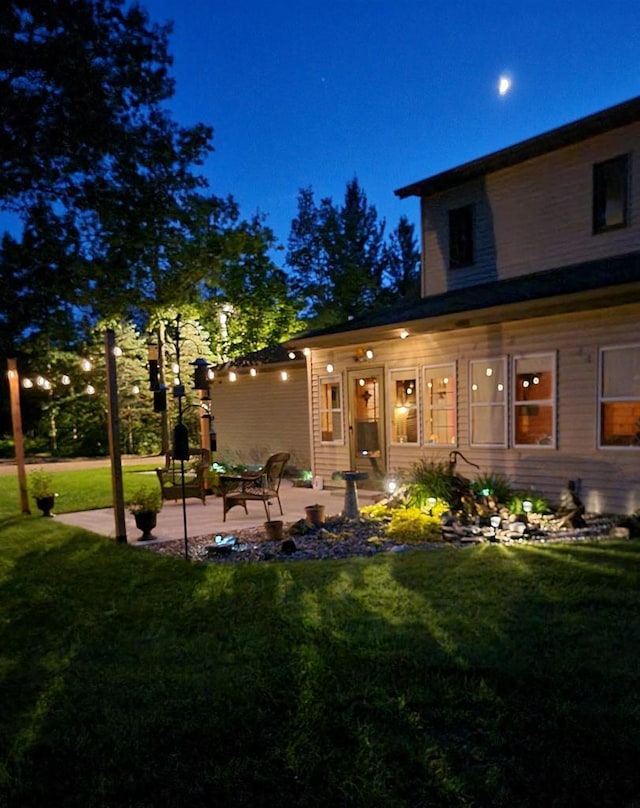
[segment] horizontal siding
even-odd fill
[[[234,384],[225,379],[212,385],[212,409],[217,436],[218,450],[214,459],[221,461],[257,464],[264,462],[267,456],[278,451],[288,451],[291,455],[290,465],[298,469],[311,469],[307,379],[305,366],[286,367],[289,377],[287,382],[280,381],[279,370],[261,370],[254,378],[242,372]]]
[[[406,340],[390,340],[361,347],[372,347],[376,353],[370,365],[387,369],[418,368],[418,390],[422,396],[420,370],[426,365],[455,362],[457,371],[458,411],[458,449],[471,461],[480,465],[483,473],[498,472],[506,474],[519,488],[536,490],[556,502],[569,479],[580,479],[583,499],[588,508],[595,511],[630,512],[640,507],[640,450],[596,448],[598,348],[619,344],[640,343],[640,303],[612,309],[559,315],[525,321],[433,334],[413,336]],[[555,352],[557,359],[557,448],[544,447],[495,449],[471,448],[469,444],[468,365],[470,359],[510,358],[522,354]],[[326,363],[331,362],[345,385],[348,370],[367,366],[354,363],[354,347],[313,350],[311,369],[312,373],[315,473],[329,479],[334,472],[349,467],[349,445],[324,446],[319,443],[318,377],[326,374]],[[450,450],[422,444],[418,446],[387,445],[387,469],[408,469],[420,458],[447,459]],[[459,471],[472,478],[476,476],[476,470],[460,461]],[[425,410],[419,400],[419,419],[422,426]]]
[[[640,240],[640,122],[584,141],[489,175],[482,181],[476,181],[422,200],[423,254],[423,288],[427,296],[494,279],[504,279],[637,250]],[[592,235],[592,168],[594,164],[624,153],[631,153],[629,214],[631,223],[626,228],[596,235]],[[448,209],[473,202],[476,212],[476,263],[472,269],[448,271]]]

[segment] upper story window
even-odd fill
[[[471,266],[474,262],[473,215],[473,205],[466,205],[449,211],[449,268],[454,269]]]
[[[593,233],[599,233],[627,226],[628,170],[628,155],[622,155],[617,157],[594,165],[593,170]]]

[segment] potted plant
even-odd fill
[[[316,527],[324,524],[325,520],[325,505],[319,504],[314,504],[306,507],[305,506],[306,522],[312,526]]]
[[[162,507],[162,503],[161,492],[156,488],[152,488],[144,486],[135,491],[129,501],[129,511],[134,517],[137,528],[143,532],[140,540],[147,540],[152,538],[151,531],[156,527],[157,521],[157,515]]]
[[[267,501],[266,506],[268,516],[268,520],[264,524],[265,530],[269,539],[274,540],[279,540],[283,538],[283,532],[284,524],[282,520],[271,520],[270,511],[270,507],[271,503]]]
[[[51,511],[54,505],[56,494],[53,487],[53,475],[42,470],[33,471],[29,476],[29,480],[31,493],[35,500],[38,508],[41,510],[44,517],[52,517]]]

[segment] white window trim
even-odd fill
[[[344,387],[343,378],[341,374],[334,374],[332,375],[318,376],[318,428],[319,444],[326,446],[332,446],[345,445],[345,435],[346,431],[344,397]],[[322,439],[322,416],[323,412],[338,412],[338,410],[324,410],[322,407],[322,384],[338,382],[340,393],[340,421],[342,432],[342,437],[338,440],[327,441]]]
[[[388,368],[386,383],[387,388],[388,428],[390,437],[389,444],[395,447],[413,448],[421,446],[420,401],[420,384],[419,369],[416,367],[402,367],[398,368]],[[393,415],[395,408],[395,403],[393,395],[393,373],[401,373],[413,376],[415,380],[415,408],[416,418],[417,440],[414,442],[402,442],[391,440],[393,433]]]
[[[511,444],[513,448],[532,450],[557,450],[557,352],[550,352],[535,352],[515,355],[511,357],[511,398],[510,402],[511,422]],[[528,359],[538,357],[552,357],[553,383],[551,403],[552,407],[552,441],[548,444],[531,444],[527,443],[521,444],[516,443],[516,419],[515,415],[518,407],[525,406],[525,402],[517,402],[516,387],[517,382],[516,373],[516,362],[520,359]],[[548,405],[548,399],[526,401],[526,404],[533,404]]]
[[[457,389],[457,363],[455,359],[449,362],[442,362],[424,365],[421,368],[421,382],[425,390],[424,403],[420,420],[423,434],[423,441],[422,446],[428,448],[447,447],[451,449],[457,448],[459,444],[458,392]],[[453,372],[453,382],[454,398],[453,409],[455,424],[455,439],[454,443],[431,443],[426,440],[426,428],[425,423],[427,412],[426,387],[427,383],[425,378],[428,370],[438,369],[436,368],[451,368]]]
[[[471,359],[469,360],[467,370],[468,374],[467,387],[468,401],[469,405],[468,422],[468,428],[469,446],[475,448],[508,448],[509,434],[508,428],[509,396],[509,365],[507,360],[507,356],[503,356]],[[504,371],[505,387],[504,403],[497,403],[485,402],[474,404],[472,400],[473,399],[471,386],[473,377],[472,370],[472,365],[482,363],[502,363]],[[474,406],[494,406],[503,408],[503,442],[497,443],[476,443],[472,442],[473,427],[473,419],[472,414]]]
[[[600,451],[608,451],[637,452],[640,447],[639,445],[620,446],[602,445],[602,404],[607,402],[637,400],[626,397],[604,398],[602,394],[603,355],[608,351],[626,349],[636,349],[640,348],[640,343],[633,343],[627,344],[620,344],[603,346],[598,349],[597,403],[596,418],[596,448]]]

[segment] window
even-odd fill
[[[499,358],[492,360],[471,360],[469,365],[470,403],[470,445],[475,446],[488,446],[503,447],[507,445],[506,424],[506,358]]]
[[[473,209],[471,204],[455,209],[449,210],[449,268],[453,269],[471,266],[474,262],[473,221]]]
[[[444,365],[424,367],[424,393],[425,407],[424,416],[425,444],[455,446],[457,442],[456,419],[456,376],[454,363]]]
[[[414,444],[418,443],[417,415],[417,401],[416,370],[398,370],[391,371],[390,378],[391,382],[390,386],[392,398],[391,419],[391,442],[401,444],[410,443]]]
[[[513,357],[513,446],[526,446],[555,447],[555,354],[542,354]]]
[[[640,447],[640,344],[631,346],[602,349],[600,355],[600,409],[599,442],[600,447]]]
[[[593,165],[593,233],[599,233],[618,228],[625,227],[627,223],[627,215],[628,155],[623,155],[613,159]]]
[[[320,417],[321,443],[337,443],[343,441],[343,423],[341,381],[340,377],[327,377],[320,380]]]

